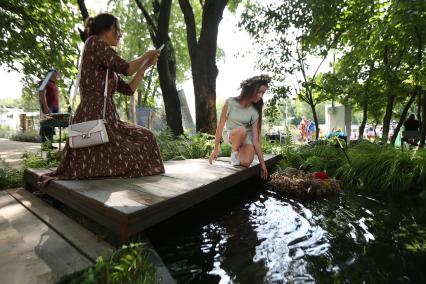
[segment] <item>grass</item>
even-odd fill
[[[40,152],[36,153],[24,153],[23,158],[21,169],[16,169],[12,168],[2,159],[0,159],[0,190],[2,190],[14,187],[18,187],[23,185],[23,173],[25,169],[30,168],[47,168],[56,167],[59,163],[59,159],[60,159],[58,151],[47,150],[43,159]]]
[[[277,154],[282,154],[283,158],[277,166],[282,169],[290,167],[312,171],[325,171],[331,176],[339,179],[357,190],[394,193],[409,192],[417,193],[422,191],[426,191],[426,149],[420,149],[416,151],[403,151],[390,147],[386,147],[366,141],[363,141],[352,147],[346,149],[351,162],[347,161],[342,150],[334,145],[334,142],[328,141],[315,144],[314,146],[304,145],[285,145],[271,146],[265,142],[264,151]]]
[[[426,190],[426,149],[421,149],[414,151],[403,151],[390,147],[385,147],[367,142],[363,142],[350,149],[349,154],[352,163],[344,165],[339,169],[338,177],[344,181],[350,183],[363,190],[402,192],[412,191],[416,192]]]

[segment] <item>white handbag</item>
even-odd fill
[[[81,148],[99,145],[104,144],[109,142],[109,140],[105,126],[106,121],[105,119],[106,103],[108,88],[108,78],[109,70],[107,69],[105,80],[104,98],[103,109],[103,114],[102,119],[92,120],[74,124],[71,124],[71,120],[72,114],[70,117],[70,123],[68,127],[69,145],[72,148]],[[71,111],[74,105],[79,86],[79,84],[81,73],[81,62],[80,62],[77,80],[73,98],[72,102]],[[84,57],[82,52],[81,59]]]

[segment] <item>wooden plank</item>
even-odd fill
[[[112,246],[104,241],[97,240],[95,235],[70,218],[66,216],[61,212],[57,210],[22,188],[10,189],[7,192],[41,220],[53,228],[61,237],[65,239],[93,262],[100,256],[107,257],[111,255],[114,249]]]
[[[53,283],[58,281],[62,277],[76,272],[88,267],[92,264],[89,259],[82,255],[72,246],[64,240],[55,232],[38,219],[30,212],[13,198],[5,192],[0,192],[0,283]]]
[[[197,159],[178,161],[165,161],[166,172],[161,175],[128,179],[78,180],[80,181],[62,180],[52,181],[47,188],[42,190],[57,199],[110,229],[120,235],[125,239],[138,232],[152,225],[162,221],[248,178],[259,175],[259,164],[253,164],[250,168],[230,166],[229,158],[221,158],[212,165],[209,164],[207,159]],[[37,176],[46,170],[30,170],[25,173],[25,181],[36,188]],[[265,155],[265,160],[269,168],[279,160],[279,156]]]

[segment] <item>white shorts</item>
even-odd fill
[[[247,130],[246,138],[245,139],[244,144],[249,144],[249,145],[253,144],[252,139],[253,141],[252,134],[252,130],[250,129],[251,130]],[[223,139],[226,144],[231,145],[230,140],[229,142],[229,137],[231,130],[224,130],[222,135]]]

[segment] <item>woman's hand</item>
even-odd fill
[[[260,173],[261,177],[263,180],[267,180],[268,178],[268,171],[265,164],[261,164],[260,169],[261,167],[261,171]]]
[[[152,65],[156,64],[157,61],[159,56],[160,56],[160,51],[158,50],[150,50],[145,53],[145,54],[147,62],[145,63],[146,67],[152,66]]]
[[[212,154],[209,159],[209,162],[211,165],[213,160],[216,161],[218,156],[218,149],[215,147]]]

